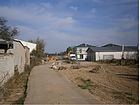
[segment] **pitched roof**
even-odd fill
[[[23,46],[27,46],[30,50],[30,52],[35,49],[36,49],[36,46],[37,44],[29,42],[24,41],[22,40],[14,39],[14,41],[18,41],[18,42],[22,43]]]
[[[95,46],[83,43],[84,44],[81,44],[77,46],[74,47],[95,47]]]
[[[116,47],[114,46],[118,47],[121,45],[111,44],[107,44],[101,47]]]
[[[114,46],[112,47],[92,47],[88,48],[87,52],[89,49],[95,52],[118,52],[122,51],[122,46]],[[137,46],[124,46],[124,51],[138,51],[138,50]]]

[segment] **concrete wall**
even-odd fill
[[[15,66],[18,65],[18,68],[19,72],[23,72],[24,71],[25,61],[25,49],[23,45],[22,47],[22,44],[18,42],[14,41],[13,44],[14,48],[13,49],[14,60],[14,64]]]
[[[7,72],[8,74],[6,78],[8,78],[14,74],[14,69],[17,64],[18,70],[20,73],[24,71],[25,64],[29,64],[28,65],[30,64],[30,53],[29,48],[24,47],[21,43],[17,41],[13,41],[13,49],[8,49],[7,52],[8,53],[0,54],[0,81],[1,81],[3,77]]]
[[[114,59],[121,59],[122,57],[122,52],[96,52],[95,56],[96,54],[96,61],[100,60],[104,60],[104,56],[109,55],[113,55],[114,57]],[[124,59],[137,59],[137,52],[136,51],[133,51],[129,52],[124,52]]]
[[[31,53],[33,50],[37,50],[36,49],[37,44],[29,42],[24,41],[16,39],[14,40],[20,41],[23,45],[28,47]]]
[[[0,54],[0,85],[4,82],[11,76],[14,74],[14,55],[12,54]]]
[[[30,65],[30,49],[27,47],[25,47],[25,63],[26,65]]]
[[[80,60],[86,60],[87,56],[87,52],[86,52],[88,48],[89,47],[77,47],[76,51],[77,55],[77,59]],[[83,59],[80,58],[80,55],[83,55]]]

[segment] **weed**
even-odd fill
[[[80,87],[82,89],[88,89],[88,87],[83,85],[78,85],[78,87]]]
[[[126,95],[132,96],[132,93],[126,92],[123,93]]]
[[[92,94],[93,94],[93,90],[97,88],[99,86],[95,84],[89,79],[84,79],[80,77],[75,78],[79,80],[83,82],[79,85],[77,86],[80,87],[82,89],[88,89],[88,91]],[[82,84],[82,85],[81,86],[81,84]]]
[[[115,99],[120,99],[129,103],[138,103],[138,101],[134,98],[133,98],[131,93],[127,92],[122,92],[114,91],[116,92],[112,92],[114,100]]]

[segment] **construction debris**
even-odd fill
[[[57,70],[66,70],[67,68],[63,66],[62,66],[60,62],[53,62],[51,66],[52,69]]]
[[[71,64],[73,65],[69,68],[76,69],[80,69],[80,64],[79,63],[77,64]]]
[[[101,67],[100,65],[96,65],[94,66],[93,66],[92,70],[91,70],[88,72],[95,73],[100,72],[98,71],[102,68]]]

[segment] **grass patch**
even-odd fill
[[[87,86],[79,85],[77,86],[80,87],[82,89],[88,89],[88,87]]]
[[[24,71],[27,75],[25,75],[27,76],[23,78],[25,78],[23,84],[24,82],[24,92],[22,96],[17,100],[13,103],[16,104],[24,104],[25,99],[27,95],[27,90],[28,78],[30,74],[31,70],[31,67],[27,65],[26,64]]]
[[[79,77],[75,78],[78,79],[80,82],[80,84],[78,84],[78,88],[79,87],[82,89],[88,89],[88,91],[92,94],[93,94],[93,90],[94,90],[98,87],[100,87],[94,83],[92,83],[94,82],[89,79],[84,79]]]

